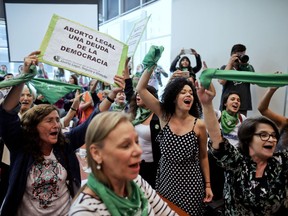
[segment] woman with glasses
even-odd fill
[[[217,118],[213,112],[213,107],[212,100],[215,95],[215,90],[212,85],[208,91],[203,88],[198,89],[197,93],[203,106],[204,120],[210,137],[209,150],[217,160],[218,164],[225,169],[226,177],[224,189],[225,209],[225,215],[231,215],[235,216],[239,215],[287,215],[287,213],[280,210],[284,203],[287,191],[287,182],[288,154],[286,151],[275,153],[274,151],[276,147],[279,136],[278,128],[273,121],[263,116],[250,118],[246,119],[241,125],[238,130],[239,148],[234,148],[227,139],[222,137]]]

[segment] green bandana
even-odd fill
[[[35,65],[31,65],[33,66],[30,66],[30,73],[24,74],[22,74],[18,77],[17,77],[7,80],[0,82],[0,88],[4,88],[12,86],[18,85],[24,82],[29,82],[36,90],[38,94],[42,94],[45,98],[45,100],[49,102],[51,104],[53,104],[68,93],[73,91],[77,89],[81,89],[81,87],[76,85],[64,83],[62,82],[46,79],[40,78],[32,78],[37,74],[37,70]]]
[[[145,56],[142,63],[144,66],[144,71],[147,68],[149,72],[152,66],[157,65],[157,63],[161,56],[163,51],[164,51],[164,47],[162,46],[156,46],[152,45],[149,50],[147,54]]]
[[[199,79],[202,86],[206,89],[208,89],[213,78],[234,81],[244,82],[249,83],[256,84],[261,87],[280,87],[284,86],[288,84],[288,74],[274,74],[262,73],[247,71],[224,70],[211,69],[205,69],[201,74]]]
[[[128,198],[124,198],[120,197],[117,195],[110,189],[97,180],[91,172],[88,177],[88,179],[87,186],[98,196],[99,196],[106,206],[111,215],[116,216],[125,216],[123,215],[132,216],[136,215],[147,216],[148,214],[148,202],[147,198],[144,197],[144,194],[134,181],[131,181],[130,183],[132,191]]]
[[[3,76],[8,72],[1,70],[0,71],[0,75]]]
[[[111,106],[110,110],[119,112],[123,111],[126,107],[126,103],[122,104],[118,104],[114,102],[114,103],[111,104]]]
[[[81,86],[66,83],[58,81],[51,80],[43,78],[35,78],[30,81],[30,82],[32,86],[36,89],[38,94],[40,94],[44,96],[46,101],[47,101],[51,104],[52,104],[56,103],[59,99],[65,96],[66,94],[76,90],[77,89],[81,90]]]
[[[239,114],[235,115],[237,116],[231,115],[225,110],[223,110],[221,116],[221,124],[222,130],[224,134],[228,134],[232,131],[233,131],[236,126],[236,125],[238,121],[238,116]]]
[[[136,116],[134,120],[133,119],[132,123],[134,126],[140,124],[146,120],[151,114],[152,113],[151,110],[143,108],[144,107],[138,107],[136,111]]]
[[[30,66],[30,73],[21,74],[20,76],[12,78],[12,79],[2,81],[1,83],[0,81],[0,88],[4,88],[21,84],[22,83],[29,81],[37,74],[37,70],[35,65],[31,65],[33,66]]]

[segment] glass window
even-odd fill
[[[6,27],[5,22],[1,20],[0,23],[0,60],[1,58],[0,63],[1,65],[4,64],[6,65],[9,70],[9,60],[8,53],[7,42],[6,31]]]
[[[119,15],[119,1],[117,0],[107,0],[107,5],[106,9],[107,15],[107,20],[111,19]]]
[[[4,21],[0,21],[0,47],[3,48],[3,47],[7,47],[7,41],[5,23]]]
[[[123,13],[133,9],[139,6],[140,6],[140,0],[132,0],[134,1],[128,0],[123,0]]]
[[[142,4],[146,4],[154,1],[156,0],[142,0]]]
[[[103,5],[103,0],[99,0],[98,3],[98,20],[99,24],[103,23],[104,21]]]

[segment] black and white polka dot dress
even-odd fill
[[[161,156],[157,175],[156,186],[156,190],[163,196],[181,208],[189,214],[194,216],[199,215],[203,215],[204,186],[203,177],[200,167],[199,152],[199,146],[198,139],[194,130],[197,119],[195,119],[194,125],[191,131],[184,135],[180,136],[173,133],[167,123],[156,138],[160,142]]]

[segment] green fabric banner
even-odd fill
[[[35,65],[32,65],[30,68],[30,73],[25,74],[21,74],[20,76],[7,80],[4,80],[0,82],[0,88],[4,88],[13,86],[18,85],[22,83],[26,82],[30,80],[37,74],[37,70]]]
[[[33,78],[37,73],[37,69],[35,65],[30,66],[30,73],[24,74],[22,74],[18,77],[0,82],[0,88],[4,88],[13,86],[18,85],[25,82],[29,82],[36,90],[38,94],[42,94],[45,98],[45,100],[52,104],[53,104],[68,93],[73,91],[77,89],[81,89],[81,87],[76,85],[73,85],[57,81],[47,79],[39,78]]]
[[[69,84],[57,81],[41,78],[33,78],[29,83],[37,90],[37,94],[42,94],[45,98],[50,104],[53,104],[68,93],[78,89],[81,89],[81,86]]]
[[[247,71],[225,70],[222,70],[212,69],[211,68],[203,71],[199,78],[201,85],[206,89],[208,89],[210,85],[212,79],[222,79],[232,81],[246,82],[247,83],[255,84],[261,87],[281,87],[287,85],[288,85],[288,74],[273,73],[273,74],[253,72]]]

